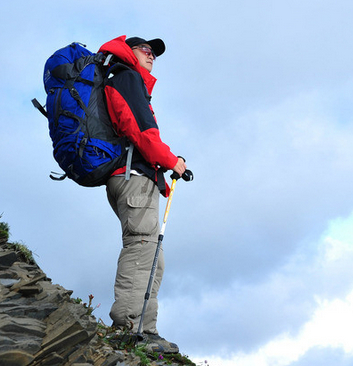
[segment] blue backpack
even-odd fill
[[[44,70],[44,85],[47,96],[46,107],[44,107],[34,98],[32,102],[49,120],[49,133],[53,143],[53,150],[54,158],[65,173],[62,177],[56,178],[51,175],[51,179],[62,180],[67,176],[80,185],[90,187],[104,185],[113,171],[126,164],[128,141],[125,137],[118,137],[113,127],[105,104],[104,85],[105,73],[103,65],[106,57],[100,53],[94,54],[78,43],[73,43],[55,52],[47,61]]]

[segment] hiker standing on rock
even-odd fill
[[[111,56],[111,70],[105,89],[108,110],[114,127],[119,136],[126,136],[131,143],[126,166],[117,169],[107,183],[107,196],[111,206],[121,222],[123,246],[119,257],[115,285],[115,300],[110,313],[113,323],[117,328],[132,327],[132,332],[136,333],[139,325],[145,293],[158,240],[159,230],[159,193],[168,196],[169,188],[163,177],[163,171],[172,170],[181,176],[186,170],[185,161],[171,152],[169,146],[162,142],[152,107],[150,103],[151,95],[156,80],[151,74],[155,59],[165,51],[165,43],[160,39],[147,40],[137,37],[128,38],[121,36],[104,44],[99,51]],[[159,336],[156,326],[158,309],[157,295],[162,279],[164,268],[163,251],[160,252],[150,298],[143,319],[143,335],[149,346],[156,352],[175,353],[179,352],[177,345],[169,342]]]

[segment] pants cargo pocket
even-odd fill
[[[128,229],[132,235],[150,235],[154,233],[158,227],[158,208],[156,204],[151,197],[147,196],[139,195],[141,196],[131,196],[127,198],[127,203],[129,207],[128,211]]]

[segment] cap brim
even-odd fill
[[[150,45],[153,51],[157,57],[164,53],[166,48],[164,43],[161,39],[157,38],[158,39],[153,39],[146,42],[146,43]]]

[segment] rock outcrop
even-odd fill
[[[104,329],[97,332],[99,324],[91,313],[92,309],[79,303],[70,297],[72,292],[59,285],[55,285],[31,258],[26,257],[20,250],[0,238],[0,366],[53,366],[58,365],[69,366],[86,366],[90,365],[101,366],[116,366],[163,365],[167,364],[165,360],[142,361],[135,353],[113,347],[98,336],[107,333]],[[176,362],[169,362],[169,364],[176,365],[187,364],[180,360]],[[191,361],[186,363],[193,365]]]

